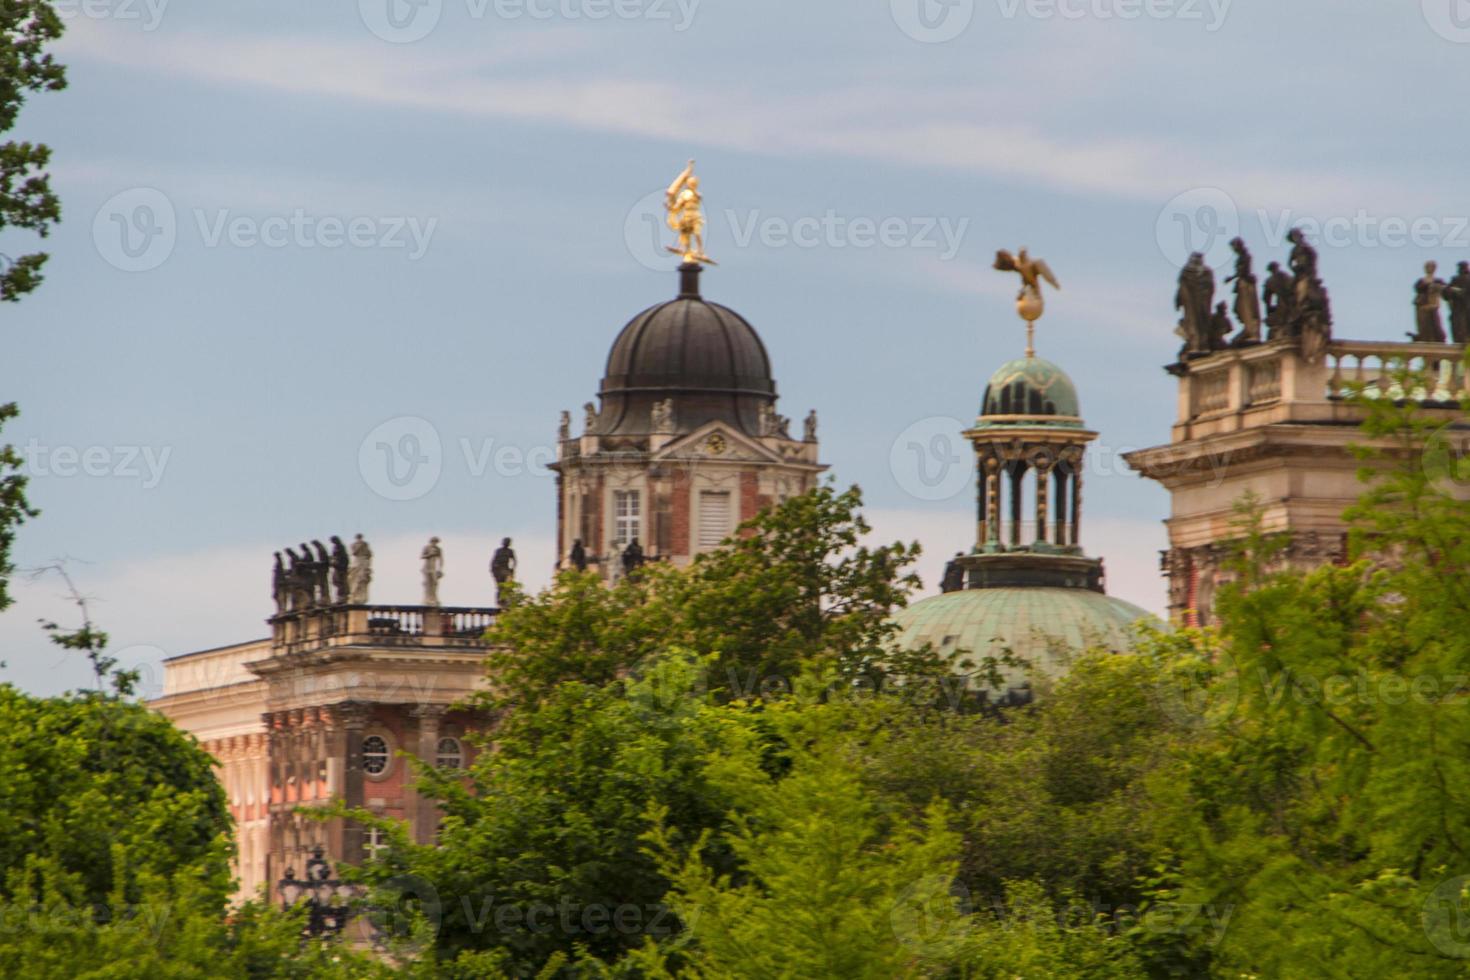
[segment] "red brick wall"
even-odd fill
[[[688,472],[682,469],[673,473],[673,486],[671,498],[671,527],[669,547],[672,554],[676,556],[687,556],[691,554],[690,542],[691,498],[691,478]]]
[[[742,523],[756,515],[764,505],[759,494],[759,471],[749,470],[741,473],[740,496],[740,519]]]

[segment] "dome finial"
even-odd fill
[[[687,262],[679,265],[680,281],[680,291],[677,298],[684,299],[701,299],[699,280],[703,268],[699,263]]]
[[[1016,301],[1017,314],[1027,323],[1027,335],[1026,358],[1035,358],[1034,337],[1034,324],[1044,313],[1044,304],[1040,284],[1042,278],[1054,288],[1060,290],[1060,286],[1045,260],[1029,258],[1027,250],[1023,245],[1015,256],[1003,249],[998,251],[993,268],[1006,272],[1016,271],[1021,277],[1022,285]]]
[[[666,191],[667,225],[678,235],[678,246],[665,246],[669,252],[682,256],[684,265],[718,264],[704,253],[704,236],[705,219],[702,208],[702,196],[699,191],[699,178],[693,174],[695,161],[691,159]]]

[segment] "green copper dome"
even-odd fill
[[[1158,622],[1146,609],[1086,588],[1000,587],[958,591],[925,598],[900,611],[893,619],[898,626],[897,642],[901,648],[912,649],[929,643],[942,654],[963,654],[978,664],[986,656],[1001,657],[1008,649],[1046,676],[1055,677],[1068,672],[1071,658],[1094,646],[1125,653],[1133,648],[1132,624],[1143,618]],[[1002,670],[1012,688],[1017,687],[1025,680],[1022,670],[1006,668]]]
[[[1075,386],[1065,371],[1053,363],[1033,356],[1013,360],[1001,366],[991,377],[984,394],[977,429],[1016,426],[1044,426],[1081,429],[1080,406]]]

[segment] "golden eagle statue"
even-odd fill
[[[1052,271],[1043,259],[1029,257],[1027,249],[1023,246],[1014,257],[1009,251],[1001,249],[997,253],[993,268],[1005,272],[1016,272],[1021,276],[1022,284],[1016,303],[1017,312],[1027,323],[1027,357],[1034,357],[1034,323],[1044,313],[1044,303],[1040,284],[1042,279],[1055,289],[1060,290],[1060,285]]]

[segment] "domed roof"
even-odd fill
[[[752,434],[758,434],[760,404],[774,402],[776,389],[766,348],[753,327],[741,315],[724,306],[704,300],[698,291],[698,267],[681,269],[681,293],[675,298],[642,311],[625,326],[611,347],[601,388],[603,403],[597,434],[647,432],[648,412],[654,402],[673,397],[677,430],[689,431],[713,419],[725,420]]]
[[[1056,364],[1041,358],[1030,356],[1008,362],[995,371],[987,385],[982,401],[981,416],[976,428],[1012,425],[1045,425],[1069,428],[1082,428],[1079,402],[1075,386],[1069,376]]]
[[[1093,646],[1128,653],[1133,647],[1131,625],[1141,619],[1158,620],[1141,607],[1086,588],[1000,587],[962,590],[925,598],[898,612],[893,619],[898,626],[897,643],[907,650],[929,643],[942,654],[963,654],[978,664],[984,656],[1002,656],[1008,649],[1047,676],[1059,676],[1069,670],[1070,658]],[[1013,688],[1025,679],[1021,670],[1001,669]]]

